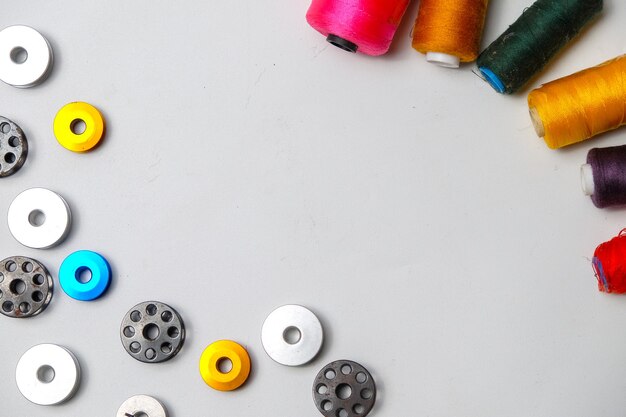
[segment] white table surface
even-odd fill
[[[509,98],[497,94],[466,67],[456,72],[429,65],[410,45],[409,34],[418,6],[412,3],[389,55],[378,58],[347,54],[327,44],[304,20],[309,1],[45,1],[3,0],[0,25],[29,24],[44,33],[53,45],[56,61],[52,76],[40,87],[23,90],[0,84],[0,113],[18,123],[28,135],[31,152],[20,173],[0,181],[0,212],[5,213],[13,197],[26,188],[42,186],[63,194],[75,214],[72,234],[63,244],[51,250],[30,250],[12,239],[5,221],[0,223],[0,257],[27,255],[42,261],[56,277],[60,263],[73,250],[94,249],[108,258],[114,269],[114,283],[104,298],[92,303],[73,301],[57,287],[50,308],[37,318],[21,321],[0,316],[0,415],[8,417],[111,416],[128,396],[143,393],[159,397],[173,416],[319,416],[310,395],[314,376],[323,365],[335,359],[354,359],[369,368],[377,381],[379,400],[371,417],[623,416],[626,412],[626,297],[599,294],[590,263],[594,248],[626,226],[625,210],[598,210],[580,191],[579,167],[591,147],[626,143],[624,129],[562,151],[551,151],[535,135],[527,112],[526,91]],[[17,390],[13,374],[19,357],[31,346],[45,341],[70,347],[83,365],[84,379],[78,395],[61,407],[31,405]],[[188,340],[176,359],[160,365],[141,364],[126,353],[119,340],[119,323],[132,305],[154,298],[176,307],[187,324]],[[312,364],[297,369],[277,365],[265,354],[260,342],[261,323],[272,309],[287,302],[307,305],[322,318],[327,337],[323,352]],[[531,84],[537,85],[626,53],[626,4],[607,0],[604,15]],[[250,350],[254,371],[245,387],[229,394],[211,390],[201,379],[196,365],[206,344],[225,338],[237,340]],[[53,137],[52,121],[60,106],[81,99],[99,107],[107,119],[107,139],[96,151],[80,155],[64,150]],[[493,41],[531,1],[506,0],[492,3],[483,44]]]

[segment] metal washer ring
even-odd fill
[[[20,127],[9,119],[0,116],[0,178],[9,176],[15,173],[22,167],[26,160],[28,152],[28,142],[24,133]]]
[[[356,362],[347,360],[338,360],[327,365],[317,374],[312,388],[314,401],[319,411],[326,417],[364,417],[369,414],[375,404],[376,398],[376,386],[373,378],[366,368]]]
[[[316,357],[323,345],[323,329],[321,323],[314,313],[302,306],[296,305],[285,305],[274,310],[266,319],[263,325],[261,335],[263,346],[266,352],[274,361],[287,366],[298,366],[306,364]],[[300,336],[294,340],[288,340],[288,333],[292,331]]]
[[[47,78],[53,66],[53,51],[46,38],[33,28],[21,25],[14,25],[0,31],[0,79],[6,83],[19,88],[28,88],[39,84]],[[23,54],[26,58],[23,62],[17,61],[19,52]]]
[[[27,257],[15,256],[4,259],[0,263],[0,313],[8,317],[21,318],[36,316],[42,312],[50,303],[53,293],[53,280],[45,266],[36,260]]]
[[[73,253],[66,257],[61,266],[59,272],[59,282],[65,293],[76,300],[85,301],[91,301],[100,297],[107,289],[110,283],[111,277],[111,272],[110,267],[106,259],[96,252],[85,250],[80,250]],[[91,278],[86,282],[81,282],[79,279],[82,272],[88,270],[91,274]]]
[[[8,226],[15,239],[25,246],[37,249],[43,249],[52,247],[62,242],[69,232],[71,224],[71,211],[65,200],[59,195],[54,192],[44,188],[31,188],[20,193],[11,204],[8,211]],[[45,215],[42,224],[38,225],[37,218]]]
[[[75,356],[66,348],[53,344],[41,344],[33,347],[24,353],[17,364],[16,373],[16,382],[21,393],[31,402],[41,405],[52,405],[59,404],[71,398],[79,387],[80,381],[80,366]],[[51,380],[46,378],[47,375],[52,376]]]
[[[120,335],[122,343],[126,351],[134,358],[142,362],[151,363],[158,363],[172,359],[182,348],[185,338],[185,329],[183,321],[179,314],[171,307],[166,304],[155,301],[148,301],[136,305],[127,312],[121,324]]]
[[[117,412],[116,417],[123,417],[134,416],[142,413],[150,417],[167,417],[167,411],[162,403],[153,397],[145,395],[136,395],[126,400],[120,407]]]

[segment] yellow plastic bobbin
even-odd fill
[[[67,149],[76,152],[84,152],[89,150],[96,146],[102,138],[104,133],[104,120],[100,112],[93,106],[84,102],[74,102],[66,105],[61,108],[56,115],[54,121],[54,133],[59,143]],[[82,132],[77,130],[81,123],[80,122],[84,123],[85,128]]]
[[[209,345],[203,352],[200,359],[199,367],[201,375],[206,384],[215,389],[221,391],[232,391],[244,384],[250,374],[251,364],[250,358],[247,351],[239,344],[233,341],[225,340],[220,340]],[[229,360],[232,365],[231,369],[225,373],[220,370],[224,362],[228,362]]]

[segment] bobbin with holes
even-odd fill
[[[207,385],[214,389],[221,391],[232,391],[237,389],[245,383],[249,376],[251,368],[251,361],[248,353],[245,348],[238,343],[230,340],[221,340],[213,343],[206,347],[201,356],[199,363],[199,369],[201,376]],[[222,365],[225,361],[229,361],[231,366],[230,369],[223,369]]]
[[[164,405],[160,401],[153,397],[146,395],[136,395],[126,400],[120,407],[117,412],[116,417],[133,417],[137,415],[144,414],[150,417],[167,417],[167,411]]]
[[[185,338],[185,327],[182,319],[176,310],[166,304],[155,301],[148,301],[138,304],[130,309],[124,317],[120,330],[120,338],[125,349],[133,358],[146,363],[159,363],[172,359],[182,348]]]
[[[79,362],[72,352],[65,348],[54,344],[40,344],[31,348],[22,355],[16,367],[16,382],[19,390],[29,401],[41,405],[53,405],[62,403],[70,399],[75,393],[79,387],[81,374]]]
[[[0,312],[7,317],[20,318],[33,317],[44,311],[51,301],[53,293],[53,280],[45,266],[38,261],[27,257],[15,256],[4,259],[0,263]]]
[[[274,310],[266,319],[263,325],[261,335],[263,346],[266,352],[274,361],[287,366],[298,366],[306,364],[315,358],[321,349],[323,342],[323,328],[315,314],[305,307],[297,305],[284,305]]]
[[[374,406],[376,399],[376,388],[374,380],[367,369],[354,361],[346,360],[339,360],[331,363],[322,368],[314,380],[312,391],[315,404],[319,411],[326,417],[363,417],[369,414]]]
[[[47,78],[53,66],[53,51],[47,39],[35,29],[22,25],[14,25],[0,31],[0,80],[15,87],[24,88],[32,87],[41,83]]]
[[[22,167],[26,160],[28,153],[28,142],[26,136],[21,128],[17,124],[6,118],[0,116],[0,178],[12,175],[18,171]]]
[[[8,211],[8,225],[11,233],[17,241],[25,246],[36,249],[43,249],[52,247],[62,242],[69,232],[71,224],[71,212],[67,203],[59,194],[44,188],[31,188],[20,193],[11,204]]]

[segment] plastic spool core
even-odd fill
[[[358,45],[354,44],[354,43],[347,40],[338,36],[331,34],[327,35],[327,41],[333,45],[347,52],[356,53],[358,49]]]
[[[459,68],[460,64],[460,58],[456,56],[444,53],[434,52],[427,52],[426,56],[426,60],[431,63],[447,68]]]
[[[591,164],[583,164],[581,167],[581,181],[583,193],[587,196],[592,196],[595,192],[595,188],[593,172]]]
[[[545,136],[545,129],[542,121],[536,108],[534,107],[533,107],[529,109],[530,116],[535,130],[537,135],[542,138]]]

